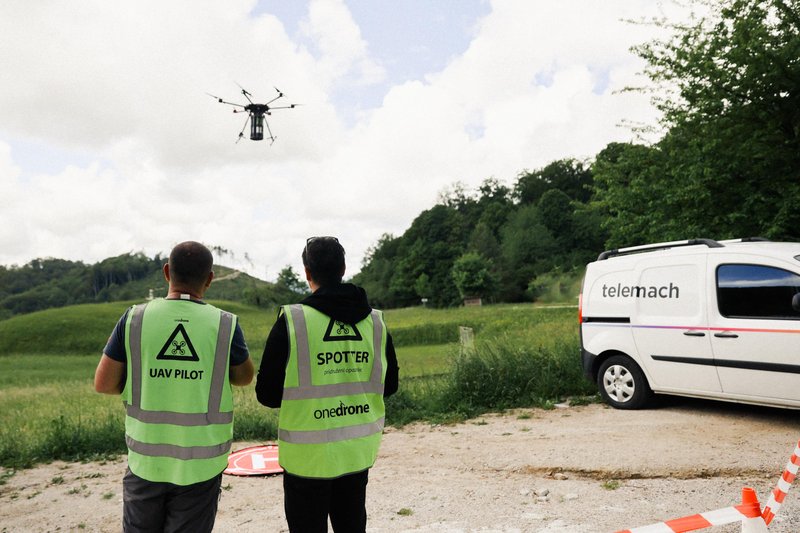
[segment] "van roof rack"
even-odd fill
[[[680,241],[675,241],[645,245],[622,248],[604,251],[598,257],[598,261],[604,260],[614,256],[625,255],[658,250],[663,250],[672,248],[685,246],[704,245],[710,248],[716,248],[725,247],[721,243],[712,239],[699,238]]]
[[[743,242],[741,243],[752,242],[772,242],[768,239],[763,237],[754,236],[756,237],[748,237],[718,241],[723,244],[732,243],[738,243]]]

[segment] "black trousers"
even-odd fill
[[[221,473],[210,480],[186,486],[182,486],[163,482],[151,482],[138,477],[128,469],[123,479],[123,532],[128,533],[198,533],[211,532],[214,526],[221,489]]]
[[[312,479],[295,476],[287,473],[283,473],[284,497],[284,505],[287,522],[292,533],[327,533],[328,516],[335,533],[364,533],[366,529],[367,515],[365,506],[366,488],[368,481],[368,470],[332,479]]]

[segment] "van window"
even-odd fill
[[[789,271],[769,266],[744,264],[729,264],[719,266],[717,270],[717,295],[719,312],[723,316],[731,318],[794,319],[800,319],[800,313],[792,308],[792,297],[800,291],[800,276]]]

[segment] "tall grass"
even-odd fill
[[[83,381],[70,380],[59,383],[47,383],[35,386],[9,387],[0,391],[0,465],[15,468],[26,467],[39,462],[57,459],[84,459],[124,452],[124,428],[122,408],[119,398],[105,397],[91,393],[90,384]]]
[[[541,324],[538,328],[510,333],[478,342],[473,350],[463,351],[456,346],[451,346],[447,358],[447,372],[440,375],[423,375],[415,379],[402,381],[400,392],[387,400],[387,418],[391,423],[400,425],[416,420],[426,419],[447,422],[466,419],[487,412],[519,407],[551,407],[555,402],[571,398],[585,401],[585,397],[596,394],[595,387],[584,378],[579,361],[579,341],[574,327],[562,322]]]
[[[387,400],[387,424],[398,426],[417,420],[452,422],[485,412],[523,406],[547,406],[566,397],[592,394],[594,389],[581,375],[575,309],[548,309],[527,305],[500,305],[442,310],[416,308],[387,311],[386,321],[396,345],[401,377],[399,391]],[[91,381],[106,338],[129,303],[78,306],[20,316],[0,322],[0,467],[20,468],[55,459],[86,459],[124,453],[124,410],[119,397],[95,394]],[[235,412],[234,435],[235,440],[267,441],[276,439],[278,411],[258,404],[252,385],[234,389]],[[274,321],[276,313],[229,302],[213,302],[239,316],[257,368],[265,338]],[[458,343],[458,326],[472,326],[477,340],[474,352],[461,354]],[[84,355],[67,355],[77,350]]]
[[[578,347],[576,343],[561,340],[550,346],[536,346],[520,345],[508,339],[501,339],[491,343],[481,343],[474,353],[459,356],[454,361],[453,371],[447,381],[442,394],[442,411],[460,413],[467,417],[491,410],[536,406],[544,407],[551,406],[553,402],[571,396],[581,396],[591,394],[594,390],[583,376],[580,366],[575,364],[575,355]]]
[[[569,323],[577,332],[577,308],[565,307],[550,308],[528,304],[504,304],[497,305],[448,309],[431,309],[420,307],[392,310],[385,313],[388,328],[392,335],[395,346],[423,345],[459,342],[459,326],[471,327],[478,336],[493,338],[506,333],[515,334],[525,331],[531,331],[549,324]]]

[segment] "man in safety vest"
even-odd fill
[[[384,425],[384,397],[397,392],[398,369],[395,351],[381,312],[370,308],[364,289],[342,281],[345,269],[344,250],[335,237],[314,237],[308,239],[302,255],[306,275],[312,294],[299,304],[284,306],[267,339],[257,379],[256,391],[259,402],[269,407],[280,407],[279,428],[279,461],[284,470],[284,507],[290,531],[302,533],[326,532],[329,519],[336,532],[365,532],[367,518],[365,502],[368,471],[376,459]]]
[[[233,403],[231,385],[247,385],[252,381],[254,369],[237,317],[203,302],[202,298],[213,278],[211,251],[200,243],[188,241],[175,246],[162,270],[169,285],[167,297],[131,307],[121,318],[106,345],[95,375],[95,389],[100,393],[122,394],[126,410],[126,443],[128,447],[128,468],[123,480],[123,529],[127,532],[211,532],[215,521],[222,472],[226,467],[233,434]]]

